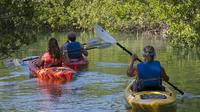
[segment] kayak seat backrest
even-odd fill
[[[47,65],[47,68],[54,67],[62,67],[62,64],[54,65],[56,64],[51,64]]]
[[[153,85],[150,85],[146,86],[141,87],[143,88],[138,88],[137,92],[138,90],[138,92],[141,91],[164,91],[166,89],[164,87]]]
[[[164,95],[160,94],[144,94],[139,96],[141,97],[139,98],[144,99],[164,99],[168,98]]]
[[[71,57],[70,62],[76,62],[81,60],[81,58],[72,58]]]

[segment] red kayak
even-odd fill
[[[70,68],[74,69],[76,72],[76,70],[87,66],[89,62],[88,61],[85,57],[80,57],[82,58],[70,58]],[[64,64],[63,62],[63,66],[67,66]]]
[[[28,64],[30,72],[35,75],[37,75],[38,78],[45,79],[62,79],[71,80],[73,74],[77,73],[72,69],[68,67],[55,67],[45,68],[41,68],[37,66],[38,60],[39,59],[35,59],[28,62],[30,63]]]

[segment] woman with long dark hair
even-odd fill
[[[42,55],[38,63],[38,66],[41,66],[39,67],[43,66],[45,68],[57,66],[62,66],[62,61],[65,65],[69,65],[69,59],[67,55],[62,55],[59,47],[58,44],[57,40],[55,38],[51,38],[48,43],[47,51]]]

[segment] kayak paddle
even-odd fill
[[[102,28],[100,26],[96,24],[95,25],[95,30],[99,37],[103,39],[105,41],[113,44],[117,44],[118,46],[124,50],[129,54],[131,55],[133,54],[129,51],[119,43],[109,34]],[[141,62],[143,62],[141,60],[137,58],[138,61]]]
[[[97,24],[95,24],[95,30],[98,36],[105,41],[111,43],[116,44],[121,48],[127,52],[127,53],[131,55],[133,54],[129,51],[115,40],[113,37],[102,28]],[[183,95],[184,93],[184,92],[180,90],[175,86],[169,82],[167,82],[171,87],[172,85],[172,87]],[[138,58],[136,59],[140,62],[144,62],[142,61]]]
[[[38,56],[30,56],[32,57],[28,57],[23,59],[11,59],[3,62],[6,67],[13,67],[20,66],[22,62],[23,63],[25,61],[29,61],[34,59],[38,59],[40,57]],[[99,44],[100,44],[100,42],[99,38],[93,38],[89,40],[85,43],[83,45],[93,46]]]
[[[82,44],[85,45],[89,45],[87,46],[99,44],[100,42],[99,38],[93,38],[89,40],[85,43]]]
[[[96,49],[94,48],[102,49],[110,47],[112,44],[113,43],[102,43],[104,44],[99,44],[95,46],[90,47],[90,46],[85,48],[85,50]]]
[[[3,62],[3,64],[7,67],[14,67],[22,65],[20,64],[26,61],[33,60],[33,59],[37,59],[40,57],[38,56],[32,56],[30,57],[29,57],[21,59],[11,59]]]
[[[96,49],[97,48],[98,49],[102,49],[110,47],[112,44],[113,43],[109,43],[105,42],[107,43],[92,45],[94,46],[89,46],[83,49],[87,50]],[[79,49],[74,49],[76,50],[68,51],[66,52],[70,53],[75,52],[81,50]],[[67,50],[63,50],[65,51]]]

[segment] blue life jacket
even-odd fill
[[[65,43],[65,44],[67,48],[69,58],[77,58],[82,57],[81,51],[81,47],[79,42],[74,42],[68,43],[69,42]]]
[[[139,87],[136,88],[142,88],[146,86],[157,86],[162,87],[162,81],[161,66],[159,61],[153,61],[151,62],[145,62],[137,64],[138,71],[139,75],[139,79],[136,80],[139,81]]]

